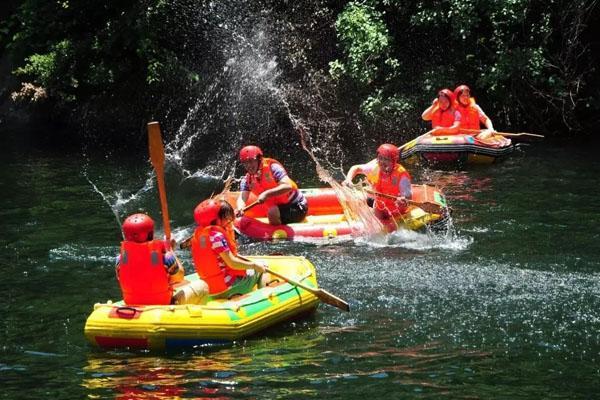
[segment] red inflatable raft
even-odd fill
[[[236,219],[235,226],[240,233],[250,238],[260,240],[285,239],[291,240],[314,239],[329,239],[347,236],[348,238],[352,233],[352,228],[360,229],[359,223],[354,222],[354,226],[346,219],[341,205],[334,190],[330,188],[316,188],[312,189],[301,189],[308,202],[309,211],[304,221],[285,225],[269,225],[266,216],[266,207],[262,204],[256,206],[247,211],[243,217]],[[445,211],[438,214],[425,211],[417,206],[410,206],[408,213],[395,222],[401,228],[419,230],[429,227],[438,227],[444,224],[447,218]],[[445,198],[443,194],[433,187],[425,185],[412,185],[413,201],[421,203],[426,202],[439,205],[440,209],[447,210]],[[240,192],[229,192],[226,199],[234,206]],[[251,196],[249,203],[255,199]]]
[[[419,138],[402,149],[401,158],[409,163],[420,162],[428,164],[489,164],[494,162],[498,159],[512,153],[515,147],[509,139],[499,135],[495,135],[487,139],[481,140],[470,134],[455,134],[457,135],[437,136],[427,135]]]

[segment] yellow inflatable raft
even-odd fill
[[[227,300],[211,300],[205,305],[129,306],[122,302],[114,303],[97,303],[85,324],[85,335],[92,344],[104,348],[128,348],[158,350],[186,347],[190,348],[231,342],[248,336],[263,330],[277,323],[314,311],[319,303],[317,296],[286,282],[277,282],[267,287],[255,290],[248,294]],[[287,256],[258,256],[250,258],[264,262],[274,271],[296,280],[307,286],[317,288],[316,272],[312,263],[303,257]],[[196,273],[186,276],[186,280],[198,279]]]

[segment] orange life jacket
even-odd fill
[[[279,185],[279,184],[275,179],[271,171],[271,165],[274,163],[280,164],[277,160],[269,158],[263,157],[262,162],[256,175],[252,174],[247,174],[246,179],[252,193],[257,196],[263,192]],[[286,193],[267,199],[265,202],[268,208],[274,205],[283,205],[288,204],[295,195],[297,190],[297,184],[290,178],[292,186],[292,190]]]
[[[163,258],[165,251],[165,244],[158,239],[142,243],[127,241],[121,242],[120,260],[117,273],[125,303],[132,305],[170,305],[173,290],[169,283],[169,276]]]
[[[196,228],[192,242],[191,251],[196,271],[200,278],[204,280],[209,287],[209,294],[221,293],[230,287],[237,276],[242,277],[246,276],[246,271],[234,269],[227,266],[222,267],[219,256],[212,249],[209,234],[212,229],[222,233],[225,237],[230,248],[231,253],[237,256],[237,247],[234,236],[232,234],[221,227],[212,225],[214,226],[202,227]],[[229,276],[230,282],[226,281]]]
[[[442,110],[438,107],[432,115],[432,128],[441,127],[450,127],[454,124],[455,120],[455,109],[451,106],[446,109],[447,110]]]
[[[460,128],[469,129],[479,129],[480,127],[479,111],[475,105],[475,99],[471,97],[467,106],[465,106],[458,102],[458,106],[457,108],[461,115]]]
[[[401,195],[400,190],[400,181],[402,177],[406,177],[410,180],[411,179],[410,175],[402,165],[396,163],[394,169],[388,174],[383,173],[378,164],[366,177],[369,182],[375,191],[385,194],[396,196]],[[404,207],[400,209],[396,204],[394,199],[385,198],[376,196],[375,198],[374,207],[380,210],[386,209],[393,215],[402,214],[406,212],[406,208]]]

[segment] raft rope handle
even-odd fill
[[[127,306],[121,306],[117,308],[116,309],[116,313],[120,316],[118,317],[127,318],[133,318],[136,314],[136,312],[142,312],[142,310],[133,307]]]

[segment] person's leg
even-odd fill
[[[289,205],[283,205],[279,206],[280,216],[282,224],[287,224],[301,222],[305,219],[307,214],[308,210],[304,205],[297,203]]]
[[[270,207],[268,211],[268,215],[269,224],[272,225],[280,225],[282,224],[279,206],[275,205],[271,207]]]
[[[199,279],[186,284],[181,286],[177,288],[177,290],[173,296],[172,304],[200,304],[204,303],[209,292],[209,288],[205,281]]]
[[[212,298],[217,299],[230,298],[237,295],[242,295],[251,292],[254,288],[261,280],[261,274],[256,274],[255,274],[241,278],[237,278],[231,287],[225,291],[211,296]]]

